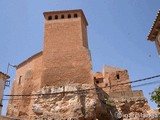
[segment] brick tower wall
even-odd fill
[[[43,67],[42,82],[42,86],[63,85],[63,84],[74,83],[91,83],[91,66],[90,53],[88,48],[87,33],[87,27],[86,29],[87,24],[86,20],[81,10],[77,11],[53,12],[44,13],[45,19],[45,26],[44,39],[43,60]],[[64,15],[64,18],[61,17]],[[68,17],[70,16],[71,18]]]
[[[98,72],[94,74],[94,78],[95,84],[96,84],[100,87],[102,87],[105,92],[109,94],[110,92],[125,91],[129,91],[133,90],[131,88],[131,84],[129,83],[130,81],[128,73],[128,71],[126,70],[117,71],[119,70],[111,72],[105,73],[104,76],[102,72]],[[118,84],[123,84],[121,85],[116,85]],[[124,83],[128,83],[129,84],[124,84]]]
[[[128,82],[130,82],[129,75],[128,76],[128,71],[126,70],[122,71],[118,71],[110,73],[107,74],[109,74],[108,77],[109,85],[113,87],[110,87],[111,91],[113,92],[116,91],[114,92],[119,91],[131,91],[131,84]],[[117,79],[117,74],[119,76]],[[119,84],[123,84],[123,85],[117,85]],[[125,83],[129,83],[128,84],[124,84]]]
[[[42,72],[42,52],[38,52],[40,53],[36,54],[25,61],[19,65],[16,71],[16,75],[15,80],[13,80],[11,92],[11,95],[20,95],[31,94],[34,92],[38,92],[36,91],[40,89],[41,74]],[[19,116],[28,115],[32,110],[31,103],[33,99],[31,99],[31,96],[27,97],[19,96],[20,97],[15,96],[17,97],[10,97],[10,98],[7,109],[7,116]]]

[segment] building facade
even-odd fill
[[[148,40],[152,41],[153,43],[154,41],[157,48],[158,53],[160,56],[160,10],[157,14],[156,18],[153,24],[151,29],[150,30],[148,37]]]
[[[131,91],[131,87],[128,71],[124,69],[116,67],[105,65],[103,68],[102,72],[96,72],[94,75],[94,81],[96,85],[102,88],[103,88],[104,91],[109,94],[113,92],[122,91]]]
[[[88,23],[86,19],[82,10],[68,10],[66,11],[62,11],[44,12],[44,46],[42,51],[32,56],[17,66],[16,77],[13,81],[12,87],[11,94],[17,94],[21,95],[34,93],[46,86],[62,86],[68,84],[85,84],[94,85],[92,78],[92,69],[90,51],[88,47],[87,27]],[[23,116],[32,113],[32,98],[28,96],[26,100],[25,97],[21,97],[22,101],[14,101],[10,100],[7,114],[11,116]],[[16,108],[14,110],[11,108]]]
[[[3,106],[2,103],[3,95],[6,81],[9,77],[9,76],[1,72],[0,73],[0,114],[1,116],[1,111]]]
[[[7,111],[7,116],[12,117],[17,117],[23,120],[49,120],[47,119],[56,120],[105,120],[110,120],[117,119],[113,115],[116,110],[115,105],[107,105],[106,100],[111,94],[115,99],[115,96],[121,97],[123,93],[123,95],[129,94],[133,97],[144,103],[141,107],[142,109],[145,104],[147,107],[147,102],[143,98],[139,100],[138,96],[143,96],[142,92],[136,91],[132,91],[131,88],[128,72],[127,70],[110,66],[104,65],[102,72],[92,73],[92,68],[90,51],[88,46],[87,27],[88,23],[84,14],[82,10],[69,10],[63,11],[44,12],[44,46],[42,51],[32,56],[18,65],[16,72],[16,76],[12,84],[11,94],[13,95],[9,101]],[[134,99],[131,106],[137,106],[139,105]],[[117,104],[121,106],[121,102]]]

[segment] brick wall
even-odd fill
[[[18,66],[16,73],[16,77],[13,82],[12,87],[11,94],[31,94],[35,92],[44,86],[58,86],[67,84],[80,83],[88,84],[93,82],[92,77],[91,68],[92,70],[90,54],[88,47],[87,30],[87,22],[81,10],[76,11],[71,11],[59,13],[60,12],[52,12],[44,13],[45,19],[44,47],[43,51],[36,54],[20,64]],[[21,97],[11,97],[11,99],[17,99],[15,100],[10,100],[8,105],[7,112],[7,116],[26,116],[32,113],[31,106],[34,100],[30,97],[19,96]],[[56,16],[61,17],[62,13],[65,19],[58,19],[54,17]],[[52,18],[52,20],[48,20],[48,17]],[[71,16],[71,18],[68,18],[69,13]],[[75,18],[75,12],[78,15]]]
[[[107,73],[98,72],[94,74],[94,79],[95,85],[96,83],[99,87],[103,87],[103,90],[108,93],[110,92],[123,91],[131,91],[131,87],[130,83],[127,82],[130,82],[128,72],[127,70],[122,70],[120,71],[116,70],[118,71],[106,72]],[[123,84],[124,83],[129,83],[127,84]],[[118,85],[118,84],[122,84],[122,85]]]
[[[22,95],[20,94],[31,94],[36,91],[40,88],[41,75],[42,71],[42,52],[39,53],[32,57],[17,68],[15,80],[14,79],[12,85],[11,94],[17,95],[16,94]],[[19,96],[21,97],[10,97],[11,101],[10,99],[7,110],[7,115],[10,116],[14,115],[15,116],[19,116],[27,114],[31,111],[31,104],[32,100],[31,97],[25,97]],[[16,99],[17,100],[12,100],[12,99]]]
[[[127,83],[130,82],[128,72],[129,71],[126,70],[122,71],[118,71],[110,73],[106,73],[109,75],[106,76],[109,82],[110,87],[111,86],[110,90],[111,88],[111,91],[126,91],[130,90],[131,92],[131,87],[130,83],[128,84],[123,84],[123,83]],[[118,84],[122,84],[124,85],[116,85]]]
[[[4,92],[5,84],[6,80],[10,77],[9,76],[1,72],[0,73],[0,117],[1,115],[1,111],[3,106],[2,103],[3,96]]]
[[[0,113],[1,115],[2,105],[3,94],[4,90],[5,80],[4,81],[1,77],[0,80]]]
[[[82,16],[80,11],[76,14],[80,15],[76,18],[73,17],[71,18],[52,20],[46,20],[45,18],[45,27],[44,40],[43,61],[43,69],[42,82],[42,86],[47,86],[58,85],[63,84],[64,81],[69,81],[73,83],[83,83],[81,84],[91,83],[91,60],[90,55],[89,53],[86,29],[86,24],[84,21],[84,17]],[[55,13],[50,12],[48,16],[54,16]],[[67,13],[66,12],[62,13],[62,14],[66,15]],[[72,12],[68,13],[72,15]],[[47,16],[46,13],[45,16]]]

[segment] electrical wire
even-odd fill
[[[155,82],[150,82],[138,85],[132,86],[131,87],[133,88],[143,86],[150,85],[158,83],[160,83],[160,81],[153,81]],[[25,100],[30,99],[28,100],[35,99],[42,99],[39,97],[35,97],[37,98],[26,98],[22,99],[22,98],[17,99],[19,98],[16,99],[12,98],[14,99],[9,98],[11,99],[1,99],[4,100]],[[105,92],[86,92],[86,94],[103,94]],[[80,95],[85,95],[85,93],[81,93]],[[25,97],[31,97],[29,96],[22,96]],[[12,97],[13,97],[13,96],[12,95]],[[20,96],[19,95],[19,97],[20,97]]]
[[[117,86],[122,85],[133,83],[140,82],[152,79],[160,77],[160,75],[158,75],[154,76],[145,78],[132,81],[118,84],[113,85],[109,86],[102,87],[98,87],[87,89],[80,90],[74,91],[67,91],[52,93],[38,94],[24,94],[10,95],[3,95],[7,97],[8,96],[13,96],[11,97],[16,96],[41,96],[50,95],[63,94],[67,93],[66,94],[68,93],[81,94],[84,92],[97,89],[100,88],[98,89],[103,89],[104,88]],[[138,85],[136,86],[132,86],[134,87],[138,87]]]
[[[150,85],[158,83],[160,83],[160,81],[153,81],[155,82],[150,82],[138,85],[132,86],[132,88],[143,86]]]

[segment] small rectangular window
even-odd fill
[[[117,79],[120,79],[120,77],[118,73],[116,76]]]
[[[99,84],[99,82],[100,81],[96,80],[96,83]]]

